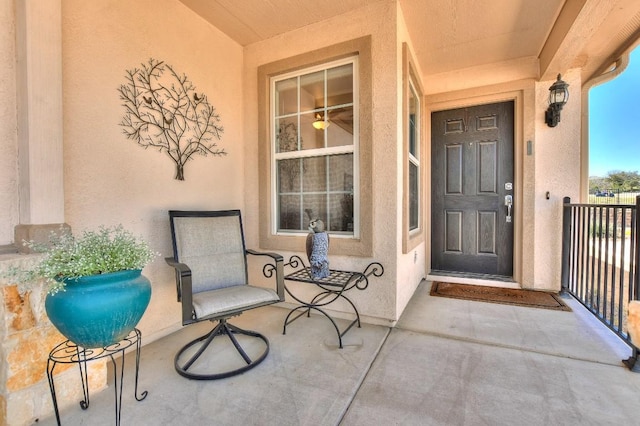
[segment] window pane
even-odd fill
[[[324,71],[320,71],[304,75],[300,77],[300,111],[307,111],[320,108],[324,108]]]
[[[301,225],[300,205],[301,195],[279,195],[279,219],[278,230],[301,230]]]
[[[307,231],[308,221],[315,218],[322,219],[325,223],[327,231],[340,232],[353,232],[353,154],[342,154],[332,156],[282,160],[278,161],[278,188],[280,205],[280,230],[294,230]],[[302,191],[299,185],[302,181]],[[330,188],[327,191],[327,182]]]
[[[301,230],[307,230],[309,225],[309,221],[313,219],[321,219],[325,224],[325,230],[328,222],[326,207],[326,195],[322,194],[320,195],[304,195],[303,201],[304,213],[304,222],[302,225]]]
[[[332,194],[329,198],[329,216],[330,220],[328,228],[328,231],[339,232],[353,232],[353,194]]]
[[[339,67],[332,68],[327,71],[327,106],[329,107],[337,105],[349,104],[353,103],[353,64],[347,64]]]
[[[276,135],[276,152],[286,152],[298,150],[298,144],[297,119],[294,117],[288,117],[290,118],[278,119],[276,121],[277,130]]]
[[[296,77],[280,81],[275,83],[275,115],[278,116],[294,113],[298,111],[297,98],[297,79]]]
[[[300,115],[301,131],[300,133],[301,137],[302,150],[311,149],[324,148],[324,131],[320,129],[316,129],[313,124],[319,114],[315,113],[308,113]]]
[[[333,192],[340,191],[351,193],[353,192],[353,154],[345,154],[341,155],[329,156],[329,190]]]
[[[314,157],[312,158],[305,158],[303,161],[304,166],[303,189],[305,193],[311,192],[326,191],[327,186],[326,177],[327,170],[326,169],[326,157]]]
[[[409,126],[408,130],[409,136],[409,153],[416,157],[417,157],[417,141],[419,129],[417,120],[419,112],[419,105],[417,97],[414,92],[413,86],[410,86],[409,105],[408,104],[409,110]]]
[[[329,147],[353,145],[354,141],[353,132],[353,107],[340,108],[331,110],[327,113],[329,114],[330,126],[326,129],[327,135],[327,143]]]
[[[410,162],[409,165],[409,230],[418,229],[419,211],[419,171],[418,167],[414,164]]]
[[[290,192],[299,192],[301,187],[300,180],[301,173],[303,172],[302,168],[303,166],[302,159],[290,159],[286,160],[278,160],[278,193],[280,194]]]

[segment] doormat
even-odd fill
[[[462,284],[438,282],[433,282],[430,294],[436,296],[460,299],[512,305],[567,311],[572,311],[556,294],[541,291],[514,289]]]

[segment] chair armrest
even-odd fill
[[[263,275],[269,279],[272,275],[274,269],[276,273],[276,291],[280,300],[280,301],[284,301],[285,297],[284,282],[284,275],[283,256],[277,253],[269,252],[261,252],[251,249],[247,249],[245,253],[258,256],[267,256],[273,259],[275,264],[268,264],[263,267]]]
[[[175,269],[176,283],[177,299],[182,305],[182,317],[183,325],[193,322],[192,288],[191,273],[191,269],[186,264],[178,262],[172,257],[166,257],[165,260],[167,264]]]
[[[274,259],[274,261],[283,261],[283,256],[278,253],[270,252],[262,252],[251,249],[247,249],[246,251],[248,254],[260,256],[268,256]]]

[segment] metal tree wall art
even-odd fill
[[[155,148],[167,154],[176,164],[176,180],[184,180],[184,165],[196,155],[206,155],[220,156],[227,155],[224,150],[217,147],[216,140],[220,140],[223,128],[215,108],[208,102],[205,94],[196,92],[195,87],[184,74],[180,75],[169,65],[161,61],[150,59],[147,64],[143,63],[140,69],[136,68],[126,71],[126,84],[121,85],[118,90],[126,112],[120,124],[123,128],[126,136],[145,148]]]

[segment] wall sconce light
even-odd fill
[[[557,80],[549,89],[550,92],[549,97],[549,106],[545,113],[545,123],[550,127],[555,127],[560,121],[560,113],[563,107],[567,102],[569,96],[568,87],[569,85],[561,79],[561,75],[558,73]]]
[[[314,121],[312,124],[315,129],[320,130],[325,130],[328,126],[329,128],[330,122],[327,120],[326,122],[324,119],[318,112]]]

